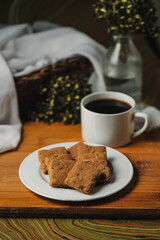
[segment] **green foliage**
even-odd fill
[[[35,111],[30,112],[30,119],[38,122],[41,121],[48,123],[58,122],[62,122],[65,124],[76,124],[80,122],[80,102],[83,97],[91,92],[91,86],[87,83],[88,77],[81,76],[81,73],[78,71],[72,74],[60,73],[55,75],[50,79],[44,82],[41,86],[41,92],[40,90],[41,97],[40,101],[36,104]]]
[[[157,17],[156,16],[156,10],[154,7],[152,0],[97,0],[93,5],[94,13],[97,18],[100,18],[105,19],[106,26],[107,28],[107,32],[113,34],[120,34],[125,35],[135,33],[140,33],[154,38],[159,31],[160,30],[158,26],[156,26]]]

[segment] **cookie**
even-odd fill
[[[71,155],[67,153],[67,150],[66,153],[61,155],[51,155],[45,158],[45,163],[47,167],[50,180],[50,185],[53,187],[66,187],[66,185],[64,182],[64,181],[67,176],[69,172],[75,164],[75,160],[72,159]]]
[[[78,160],[78,150],[81,145],[85,145],[84,144],[80,142],[74,145],[69,148],[67,148],[67,150],[76,161]]]
[[[88,157],[89,158],[98,158],[99,156],[104,159],[105,159],[106,162],[106,147],[104,146],[90,146],[86,144],[82,144],[78,146],[78,160],[81,160]]]
[[[38,153],[38,157],[41,167],[42,170],[44,174],[47,174],[48,173],[46,164],[45,163],[45,158],[51,155],[59,154],[63,154],[67,152],[66,151],[65,147],[55,147],[57,148],[53,148],[48,150],[39,150]]]
[[[78,161],[95,160],[96,165],[97,163],[97,168],[101,171],[101,175],[99,177],[98,182],[106,182],[110,181],[111,177],[110,170],[107,163],[107,156],[106,147],[104,146],[89,146],[85,144],[81,145],[80,145],[78,149]]]
[[[86,160],[84,161],[77,161],[71,170],[68,174],[64,182],[66,185],[79,191],[86,194],[89,194],[95,185],[98,180],[101,173],[101,171],[97,167],[97,163],[95,163],[95,160]]]

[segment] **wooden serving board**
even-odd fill
[[[144,134],[136,139],[130,145],[116,149],[128,157],[134,166],[134,176],[130,184],[124,189],[112,196],[97,200],[85,202],[66,202],[48,199],[40,196],[27,189],[22,183],[19,178],[19,167],[24,158],[34,151],[45,146],[57,143],[83,141],[81,137],[81,125],[68,126],[58,123],[50,125],[42,123],[31,123],[25,123],[23,127],[22,140],[18,148],[13,151],[0,154],[0,217],[77,217],[120,218],[160,218],[160,130],[152,131],[154,132]]]

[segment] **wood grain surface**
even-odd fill
[[[56,143],[78,141],[83,141],[81,137],[81,125],[68,126],[58,123],[50,125],[43,123],[36,123],[30,122],[23,125],[22,140],[19,146],[16,150],[1,154],[0,155],[0,217],[8,217],[58,217],[88,217],[119,218],[159,218],[160,214],[160,134],[160,130],[153,131],[150,133],[146,133],[137,138],[129,145],[116,149],[128,157],[134,166],[134,177],[130,184],[123,190],[109,197],[94,201],[74,203],[75,202],[65,202],[48,199],[35,194],[26,188],[19,179],[18,171],[20,165],[24,158],[34,151],[42,147]]]

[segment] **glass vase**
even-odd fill
[[[105,80],[106,82],[107,90],[113,91],[117,91],[125,93],[129,95],[134,98],[137,104],[140,105],[142,98],[142,60],[141,56],[134,43],[131,36],[113,36],[113,41],[107,52],[104,69]]]

